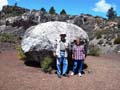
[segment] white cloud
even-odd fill
[[[8,0],[0,0],[0,10],[2,10],[2,8],[4,5],[8,5]]]
[[[98,12],[106,13],[107,12],[109,8],[114,7],[114,10],[116,6],[112,4],[106,2],[106,0],[101,0],[95,4],[95,8],[93,8],[93,11]]]

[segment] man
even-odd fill
[[[68,50],[68,43],[67,40],[65,38],[66,37],[66,34],[64,32],[60,34],[60,40],[58,40],[56,45],[56,49],[54,53],[54,56],[56,56],[56,59],[57,59],[57,76],[58,76],[58,78],[61,78],[61,75],[65,76],[65,77],[68,77],[68,75],[67,75],[67,69],[68,69],[67,50]],[[61,68],[62,68],[62,71],[61,71]],[[62,65],[63,67],[60,66]],[[62,64],[63,64],[63,65]]]

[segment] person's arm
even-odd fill
[[[67,40],[65,44],[65,49],[68,50],[69,44]]]
[[[85,46],[83,44],[82,50],[85,55]]]
[[[85,46],[83,45],[82,49],[83,49],[84,60],[86,57]]]
[[[56,57],[58,55],[56,53],[58,45],[57,40],[55,42],[53,53],[53,56]]]
[[[56,58],[58,56],[59,58],[60,54],[60,40],[57,41],[56,50]]]
[[[75,57],[75,46],[73,46],[72,51],[72,59],[76,58]]]
[[[87,42],[84,46],[85,58],[87,57],[87,46],[88,48]]]
[[[53,56],[56,57],[56,51],[53,51]]]

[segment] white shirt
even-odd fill
[[[55,50],[57,57],[61,57],[60,52],[60,46],[61,40],[57,40],[56,46],[56,50]],[[66,39],[66,42],[61,42],[66,46],[64,47],[68,47],[68,41]],[[69,56],[68,55],[67,51],[65,49],[65,57]]]

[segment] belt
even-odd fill
[[[65,52],[65,50],[61,50],[59,51]]]

